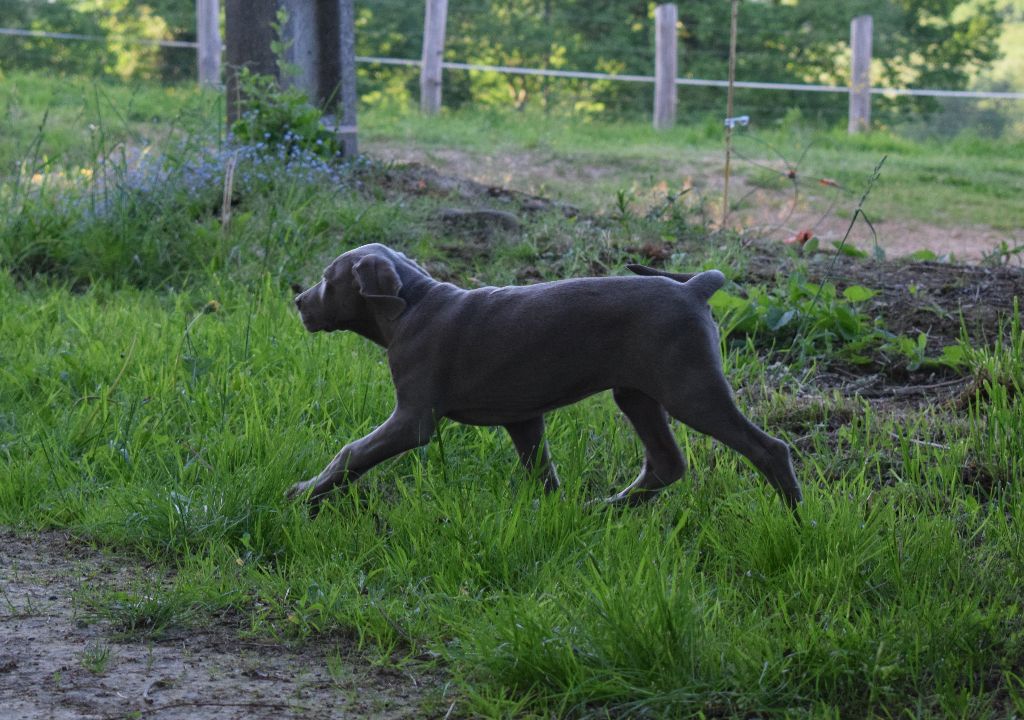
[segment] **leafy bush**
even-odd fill
[[[336,136],[322,125],[323,111],[309,103],[306,93],[295,85],[283,87],[276,77],[252,72],[244,66],[237,75],[243,108],[241,115],[232,125],[231,132],[239,143],[255,145],[262,143],[269,147],[284,148],[288,154],[307,152],[329,159],[340,158],[342,148]],[[278,37],[270,43],[282,78],[297,77],[299,69],[285,60],[285,53],[290,41],[285,40],[283,29],[288,21],[288,12],[282,8],[277,11],[277,21],[271,25]]]
[[[857,305],[875,296],[876,292],[860,285],[848,287],[840,294],[833,283],[816,284],[809,282],[801,273],[793,273],[786,284],[770,289],[756,286],[745,288],[744,297],[720,291],[712,297],[710,303],[720,318],[724,337],[735,334],[753,336],[758,343],[797,351],[804,359],[838,352],[852,362],[868,362],[868,358],[860,354],[864,347],[888,337],[879,321],[870,321],[858,310]]]
[[[841,293],[831,281],[820,284],[809,282],[798,272],[791,275],[787,283],[770,288],[755,286],[744,288],[743,296],[719,290],[709,301],[720,321],[723,337],[738,336],[751,339],[756,346],[785,354],[803,361],[832,357],[851,364],[861,365],[877,362],[879,353],[900,360],[907,371],[914,371],[923,368],[956,367],[964,363],[964,350],[961,345],[946,346],[938,357],[927,356],[927,334],[921,333],[915,338],[889,332],[880,317],[869,318],[861,309],[862,304],[876,295],[876,291],[861,285],[847,286]]]
[[[321,124],[323,112],[309,103],[306,95],[301,89],[294,87],[280,89],[276,79],[270,76],[251,73],[246,67],[238,76],[244,99],[244,110],[239,119],[232,124],[231,131],[236,141],[242,144],[255,145],[262,143],[269,147],[284,147],[288,153],[312,153],[323,158],[340,158],[341,147],[335,135]]]

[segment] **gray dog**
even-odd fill
[[[440,417],[474,425],[503,426],[510,435],[522,463],[551,492],[560,485],[544,437],[544,413],[608,389],[646,447],[646,461],[637,479],[607,502],[633,504],[648,499],[684,475],[686,464],[668,424],[668,415],[744,454],[763,474],[792,509],[801,501],[801,489],[793,471],[788,446],[755,426],[737,409],[722,371],[718,333],[706,301],[725,281],[717,269],[688,276],[632,265],[628,268],[642,277],[581,278],[523,286],[466,290],[436,280],[403,254],[376,243],[347,251],[326,268],[322,280],[294,298],[303,323],[309,332],[351,330],[385,347],[396,391],[397,404],[389,419],[368,435],[346,445],[318,476],[290,487],[288,497],[307,497],[315,505],[334,487],[348,484],[382,461],[428,442]]]

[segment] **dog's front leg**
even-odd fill
[[[292,486],[287,493],[288,498],[307,497],[311,504],[316,505],[335,487],[344,486],[355,480],[374,466],[387,459],[427,443],[434,431],[435,423],[432,412],[412,411],[397,407],[388,420],[365,437],[347,444],[318,476]]]

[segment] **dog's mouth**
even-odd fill
[[[307,319],[303,317],[302,320],[303,325],[306,330],[311,333],[318,332],[323,330],[326,328],[321,324]]]
[[[298,310],[299,317],[305,329],[309,332],[316,332],[322,330],[324,326],[314,318],[301,310]]]

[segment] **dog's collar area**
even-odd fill
[[[407,278],[402,276],[403,285],[399,292],[398,296],[406,302],[407,308],[419,302],[436,283],[432,278],[419,276],[418,275]]]

